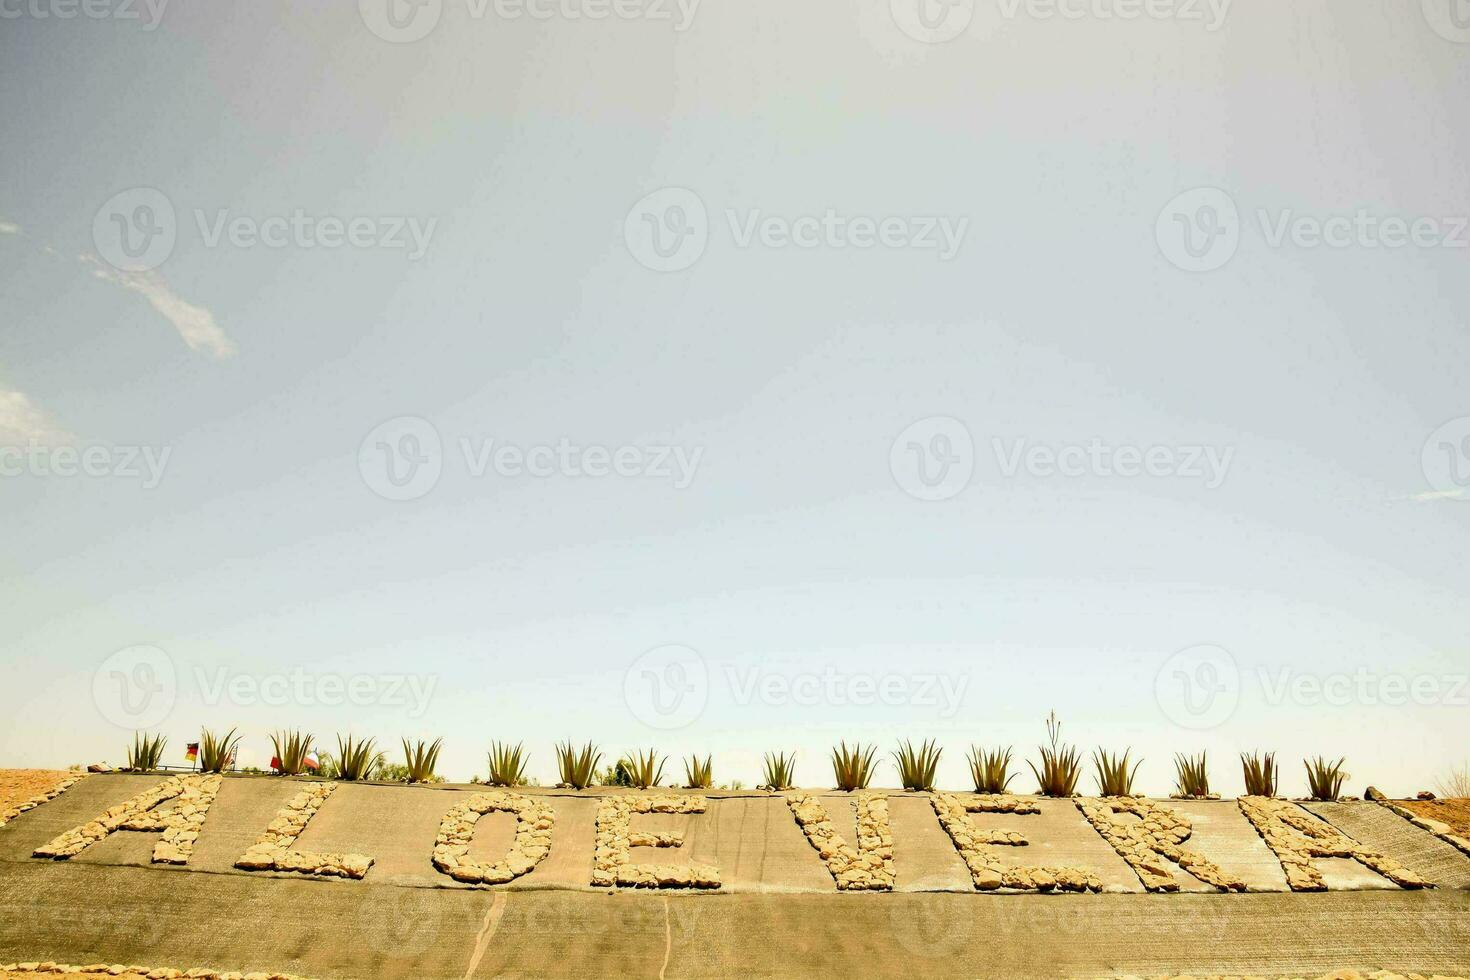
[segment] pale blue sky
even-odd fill
[[[409,737],[444,735],[449,775],[480,773],[490,739],[525,739],[546,782],[556,739],[715,753],[717,778],[756,783],[761,751],[798,749],[802,782],[826,783],[825,747],[837,739],[941,738],[948,782],[959,786],[969,742],[1034,745],[1052,707],[1078,743],[1142,750],[1146,788],[1168,789],[1172,752],[1210,748],[1222,790],[1238,790],[1234,751],[1276,747],[1292,792],[1305,754],[1348,754],[1352,788],[1420,789],[1470,754],[1470,502],[1424,471],[1431,433],[1470,414],[1470,247],[1273,247],[1256,213],[1321,220],[1359,212],[1452,224],[1470,211],[1470,46],[1436,33],[1418,0],[1368,6],[1240,0],[1217,31],[1196,22],[1041,19],[992,1],[956,40],[926,45],[901,32],[885,3],[705,0],[684,32],[660,21],[507,20],[446,0],[438,27],[415,44],[377,38],[353,6],[171,2],[155,30],[120,19],[0,19],[0,444],[168,448],[161,482],[21,473],[0,479],[0,654],[13,707],[0,724],[0,764],[117,761],[128,734],[93,693],[98,670],[115,651],[144,644],[163,649],[178,673],[172,708],[156,726],[180,749],[201,723],[244,730],[247,760],[263,764],[272,727]],[[947,262],[928,249],[741,246],[725,212],[790,220],[833,210],[848,217],[967,220],[962,249]],[[458,441],[677,448],[699,455],[694,478],[471,475]],[[1219,487],[1188,476],[1006,475],[994,445],[1207,447],[1231,456]],[[208,225],[224,210],[256,222],[294,214],[435,224],[421,259],[403,249],[209,244]],[[316,679],[412,674],[435,685],[424,715],[400,704],[207,703],[219,670],[259,682],[302,666]],[[98,254],[93,221],[110,197],[135,187],[158,189],[176,210],[176,246],[152,273],[117,272]],[[389,502],[364,481],[358,450],[377,425],[404,415],[429,420],[443,440],[442,477],[426,496]],[[668,643],[697,650],[711,677],[701,714],[677,731],[652,729],[624,694],[630,664]],[[665,187],[690,189],[708,210],[708,247],[690,269],[652,272],[624,237],[631,207]],[[1184,272],[1156,236],[1156,218],[1178,194],[1220,188],[1240,210],[1239,249],[1215,272]],[[916,500],[889,466],[898,434],[934,416],[959,419],[975,442],[972,478],[948,500]],[[1241,674],[1238,708],[1203,731],[1184,728],[1154,682],[1177,650],[1222,646]],[[1357,672],[1437,686],[1423,707],[1271,695],[1280,675],[1324,679]],[[912,697],[874,706],[739,695],[751,677],[897,680]],[[949,712],[916,693],[932,675],[964,694]]]

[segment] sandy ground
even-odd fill
[[[1404,801],[1397,804],[1421,817],[1436,820],[1451,826],[1457,835],[1470,838],[1470,799],[1459,798],[1428,801]]]
[[[74,774],[64,771],[29,769],[17,769],[15,770],[0,770],[0,812],[35,798],[55,788],[60,782]]]

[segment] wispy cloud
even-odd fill
[[[171,323],[190,349],[221,359],[232,356],[238,352],[238,347],[219,325],[210,310],[193,304],[179,296],[156,272],[134,273],[121,272],[104,266],[94,257],[84,256],[83,260],[94,266],[93,275],[98,279],[118,285],[145,297],[155,310]]]
[[[23,393],[0,387],[0,444],[37,444],[52,445],[71,441],[72,437]]]
[[[91,254],[77,255],[78,262],[90,267],[95,278],[114,284],[143,296],[155,310],[171,324],[190,349],[218,359],[228,358],[238,353],[238,347],[219,325],[210,309],[193,304],[177,294],[158,272],[133,273],[116,270]],[[22,236],[26,234],[18,224],[0,217],[0,234]],[[41,244],[41,252],[60,259],[60,254],[48,244]]]
[[[1429,491],[1414,495],[1412,499],[1417,502],[1428,502],[1438,500],[1454,500],[1465,499],[1468,490],[1462,489],[1443,491]]]

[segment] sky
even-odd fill
[[[757,784],[765,751],[796,751],[798,782],[826,785],[833,743],[938,740],[941,784],[964,788],[968,746],[1014,745],[1022,790],[1052,710],[1080,750],[1133,748],[1143,790],[1168,792],[1176,753],[1208,752],[1216,789],[1240,792],[1239,751],[1276,751],[1286,792],[1304,792],[1302,758],[1346,756],[1350,792],[1424,789],[1470,758],[1470,131],[1470,12],[1437,0],[1362,5],[1256,0],[857,0],[618,0],[362,0],[357,4],[3,0],[0,25],[0,655],[9,706],[0,722],[0,765],[118,764],[135,729],[166,734],[173,762],[202,727],[242,732],[242,763],[265,765],[274,729],[371,736],[396,756],[400,739],[443,738],[442,773],[481,776],[492,741],[525,742],[533,778],[555,782],[554,743],[595,741],[608,759],[641,748],[714,757],[716,781]]]

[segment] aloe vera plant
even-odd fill
[[[943,750],[936,747],[936,743],[931,739],[915,749],[911,742],[906,741],[899,746],[894,755],[902,786],[907,790],[920,791],[931,791],[934,787],[938,762]]]
[[[1129,767],[1131,749],[1126,751],[1120,756],[1108,752],[1099,748],[1094,752],[1093,759],[1097,784],[1101,797],[1123,797],[1132,795],[1134,778],[1142,760]]]
[[[126,752],[127,759],[126,768],[133,771],[151,771],[159,767],[167,740],[163,735],[139,733],[135,733],[134,743]]]
[[[504,787],[514,787],[525,784],[525,768],[529,758],[524,752],[522,742],[512,746],[508,743],[497,742],[493,743],[487,757],[488,769],[487,784],[491,786]]]
[[[558,766],[561,784],[580,790],[592,785],[597,776],[597,767],[602,755],[590,741],[580,750],[574,750],[570,742],[557,746]]]
[[[1061,724],[1053,711],[1046,722],[1050,745],[1040,747],[1042,766],[1039,771],[1034,763],[1027,761],[1037,779],[1042,795],[1052,797],[1070,797],[1076,795],[1076,787],[1081,771],[1081,760],[1075,748],[1060,743]]]
[[[1007,791],[1008,784],[1014,776],[1010,771],[1012,752],[1010,747],[983,750],[976,746],[972,746],[968,758],[969,765],[976,794],[1001,794]]]
[[[405,766],[407,770],[407,783],[428,783],[434,780],[437,761],[442,745],[442,738],[438,738],[432,743],[426,743],[421,740],[411,744],[406,738],[402,740],[405,757]]]
[[[873,772],[876,747],[872,745],[865,747],[859,743],[849,750],[844,741],[832,750],[832,762],[836,789],[850,791],[867,788]]]

